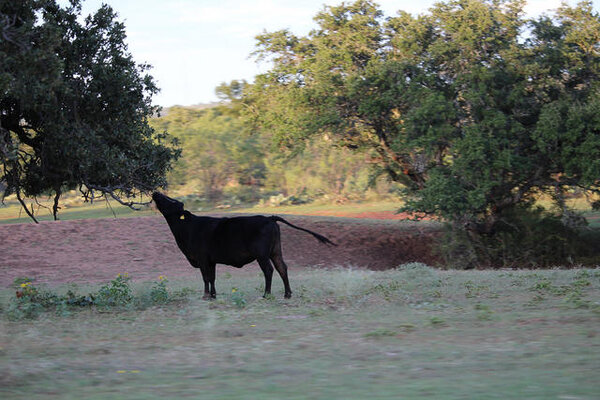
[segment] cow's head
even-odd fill
[[[184,214],[184,207],[183,203],[169,197],[158,192],[154,192],[152,195],[152,198],[156,205],[158,209],[165,218],[176,216],[180,216]]]

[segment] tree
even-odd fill
[[[523,18],[523,1],[485,0],[452,0],[434,5],[427,14],[414,17],[404,12],[385,20],[375,4],[365,0],[326,8],[314,18],[319,27],[304,37],[297,37],[286,30],[257,36],[256,58],[272,60],[273,69],[257,77],[254,85],[247,90],[247,103],[260,111],[256,126],[273,132],[279,144],[288,148],[302,147],[306,139],[314,135],[329,135],[338,143],[351,148],[369,148],[373,153],[373,161],[394,180],[407,185],[407,209],[439,216],[478,234],[493,235],[515,209],[531,207],[540,193],[548,193],[564,215],[572,215],[565,202],[568,192],[576,189],[588,193],[600,193],[600,24],[600,19],[589,1],[580,2],[576,7],[562,6],[553,17],[544,16],[530,21]]]
[[[136,64],[127,50],[125,28],[111,8],[105,5],[80,23],[81,8],[79,0],[72,0],[69,6],[63,8],[54,0],[26,0],[20,1],[0,0],[0,179],[6,186],[2,198],[14,194],[34,221],[33,210],[27,210],[24,199],[47,195],[54,195],[53,215],[57,218],[60,197],[66,190],[79,189],[86,200],[109,196],[121,203],[132,207],[141,202],[136,196],[166,184],[165,175],[173,159],[177,158],[179,151],[166,133],[157,133],[148,125],[148,119],[159,111],[151,102],[151,96],[159,91],[148,72],[149,66]]]
[[[227,186],[245,186],[257,188],[263,184],[265,171],[264,160],[265,156],[262,146],[262,137],[248,134],[235,108],[228,104],[199,110],[181,107],[171,107],[166,115],[151,121],[152,126],[167,130],[181,141],[182,154],[169,177],[173,187],[181,189],[185,186],[187,191],[198,192],[209,202],[213,203],[220,200]]]

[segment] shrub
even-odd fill
[[[95,297],[94,303],[98,306],[108,307],[121,306],[127,306],[132,302],[133,298],[132,291],[128,283],[130,279],[128,274],[118,274],[117,277],[108,284],[102,286]]]
[[[561,265],[571,265],[600,255],[593,244],[599,234],[586,228],[582,229],[565,225],[561,217],[547,212],[540,208],[531,209],[519,208],[505,212],[489,232],[483,233],[472,230],[468,230],[461,226],[448,224],[444,235],[440,238],[438,249],[446,265],[452,268],[467,269],[478,267],[546,267]]]
[[[151,289],[150,294],[151,301],[155,304],[163,304],[168,302],[170,297],[166,286],[167,280],[166,276],[162,275],[158,277],[158,281],[154,283]]]
[[[246,306],[247,302],[245,298],[244,293],[234,286],[232,289],[231,301],[239,308],[243,308]]]
[[[7,312],[8,318],[12,320],[28,319],[35,318],[42,312],[56,306],[61,300],[54,294],[48,291],[42,290],[34,286],[31,281],[25,281],[20,284],[15,297],[11,299]]]

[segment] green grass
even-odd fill
[[[439,271],[420,264],[409,264],[394,270],[379,272],[360,270],[294,270],[291,279],[294,298],[283,301],[281,281],[274,278],[274,298],[262,299],[262,278],[258,270],[220,269],[217,281],[218,300],[210,302],[200,300],[200,281],[168,282],[169,291],[194,288],[185,300],[165,305],[126,310],[89,308],[63,316],[48,311],[35,320],[10,321],[5,317],[14,289],[0,291],[2,309],[0,333],[0,397],[4,399],[102,399],[109,398],[132,399],[186,398],[211,399],[401,399],[517,399],[597,399],[600,364],[600,270],[490,271]],[[151,283],[134,284],[134,295],[139,299]],[[66,287],[49,288],[58,293],[67,291]],[[79,290],[98,290],[99,286]]]
[[[110,208],[104,201],[98,203],[81,205],[65,208],[59,211],[59,220],[66,220],[102,218],[121,217],[133,217],[151,215],[155,212],[148,208],[137,211],[114,202],[111,202]],[[0,224],[25,223],[33,222],[22,209],[20,204],[10,203],[4,206],[0,206]],[[53,220],[53,216],[49,210],[42,208],[38,209],[34,207],[36,219],[40,221],[48,221]]]
[[[355,213],[366,212],[396,211],[403,205],[399,202],[385,201],[374,201],[372,202],[349,203],[336,205],[332,204],[313,203],[309,204],[271,207],[267,206],[257,206],[238,209],[234,210],[237,212],[264,214],[297,214],[299,215],[308,213],[323,212]]]
[[[377,202],[353,203],[340,205],[328,204],[314,204],[273,207],[248,207],[229,209],[204,209],[200,211],[191,209],[194,213],[241,213],[264,214],[294,214],[298,215],[332,211],[344,213],[349,212],[363,212],[396,211],[399,207],[399,203],[381,201]],[[138,212],[112,201],[109,208],[105,202],[99,202],[95,204],[85,204],[73,206],[60,210],[58,219],[65,220],[99,218],[124,217],[129,217],[151,215],[155,212],[146,207]],[[18,203],[11,202],[0,206],[0,224],[21,223],[32,222]],[[50,210],[43,208],[34,208],[36,212],[36,218],[41,221],[48,221],[53,219]]]

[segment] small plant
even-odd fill
[[[369,332],[365,334],[365,337],[370,338],[374,338],[391,337],[396,336],[398,333],[395,331],[383,328],[380,328],[373,331]]]
[[[398,291],[402,286],[401,282],[396,281],[392,281],[385,284],[378,284],[366,290],[366,295],[375,294],[381,294],[386,301],[390,301],[394,293]]]
[[[48,291],[38,289],[31,281],[25,281],[20,283],[15,297],[11,299],[7,312],[9,319],[15,320],[36,318],[41,312],[57,305],[59,301],[58,296]]]
[[[28,277],[23,276],[19,277],[16,277],[13,281],[13,282],[12,286],[16,288],[23,287],[20,285],[27,283],[33,283],[34,279]]]
[[[196,292],[193,288],[189,287],[184,287],[179,290],[175,291],[172,295],[171,298],[175,300],[184,300],[189,296]]]
[[[95,301],[94,297],[91,293],[86,296],[82,295],[77,295],[73,290],[69,290],[66,294],[62,300],[63,303],[69,306],[78,306],[80,307],[93,305]]]
[[[167,277],[163,275],[158,276],[158,281],[154,282],[150,292],[150,298],[154,304],[164,304],[168,302],[170,297],[167,289],[166,285],[168,281]]]
[[[484,321],[492,320],[492,316],[494,312],[491,310],[489,306],[482,304],[476,304],[475,306],[475,310],[477,310],[477,319]]]
[[[128,283],[130,279],[127,273],[123,274],[118,274],[117,277],[108,284],[102,286],[95,297],[95,304],[98,306],[109,307],[113,307],[115,306],[120,307],[129,305],[133,299],[132,291]]]
[[[233,303],[239,308],[243,308],[246,306],[247,302],[244,296],[243,292],[240,291],[237,287],[233,287],[232,290],[232,294],[231,298]]]
[[[478,285],[473,282],[474,281],[469,280],[464,283],[464,285],[467,291],[465,294],[466,297],[469,298],[479,297],[481,295],[485,292],[489,290],[489,286],[485,285]]]
[[[446,322],[443,318],[435,316],[434,316],[430,318],[430,321],[431,325],[436,326],[443,326],[447,323]]]
[[[585,309],[590,308],[591,301],[585,300],[580,290],[572,290],[565,296],[564,300],[565,304],[573,308],[578,308],[576,309],[585,308]]]
[[[398,326],[398,328],[405,332],[410,332],[414,331],[417,327],[413,324],[409,323],[405,323]]]

